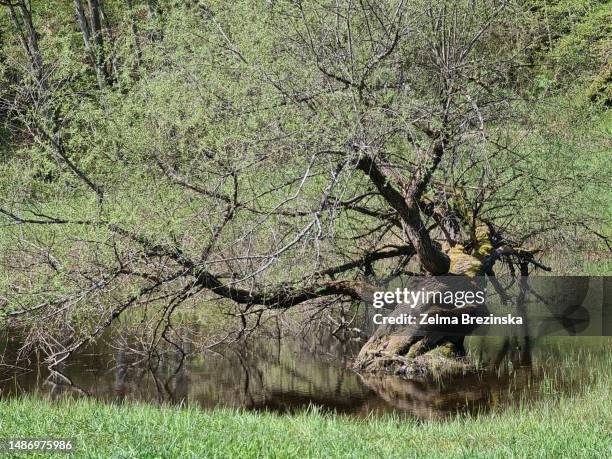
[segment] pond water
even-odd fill
[[[125,401],[194,405],[204,408],[227,407],[280,412],[293,412],[313,405],[356,416],[393,412],[425,419],[440,419],[459,413],[478,413],[542,397],[579,392],[589,377],[593,377],[593,359],[610,363],[610,338],[547,338],[528,342],[502,338],[472,338],[467,341],[470,353],[482,363],[483,372],[438,380],[432,378],[408,381],[391,376],[378,377],[361,375],[351,370],[350,363],[363,343],[358,340],[340,341],[328,335],[315,339],[256,339],[240,345],[229,345],[210,351],[192,352],[184,360],[179,352],[166,353],[153,363],[145,364],[141,355],[101,342],[75,355],[59,369],[62,373],[51,373],[34,358],[17,368],[9,366],[10,357],[19,346],[18,339],[4,335],[0,339],[0,389],[0,397],[11,397],[30,393],[52,398],[64,396],[87,397],[118,403]]]

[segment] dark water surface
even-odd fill
[[[360,416],[376,413],[394,412],[424,419],[436,419],[459,413],[488,411],[532,399],[579,391],[592,372],[584,362],[584,357],[603,356],[609,361],[611,340],[607,338],[551,338],[528,342],[502,338],[473,338],[467,342],[472,356],[480,361],[484,370],[480,373],[435,380],[405,381],[392,376],[378,377],[360,375],[350,369],[350,363],[363,343],[356,340],[342,342],[330,336],[319,339],[260,339],[239,346],[233,345],[191,354],[182,361],[179,351],[166,353],[154,364],[144,364],[141,356],[101,342],[74,356],[53,375],[34,358],[28,363],[20,363],[21,369],[8,366],[11,356],[20,345],[16,339],[0,334],[0,399],[31,393],[53,398],[63,396],[89,397],[110,402],[132,401],[192,405],[204,408],[227,407],[284,412],[293,412],[315,404],[337,412]]]

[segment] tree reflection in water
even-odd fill
[[[117,349],[101,342],[94,347],[75,356],[51,372],[34,359],[17,372],[5,364],[0,390],[1,397],[37,391],[54,398],[61,396],[88,396],[111,402],[137,401],[148,403],[194,405],[206,408],[224,407],[293,412],[315,404],[342,413],[364,416],[372,412],[394,411],[425,419],[442,418],[455,413],[483,411],[535,395],[544,369],[532,362],[532,349],[538,349],[538,343],[521,338],[472,338],[469,343],[472,352],[489,370],[439,379],[425,378],[406,380],[391,376],[360,375],[350,370],[350,363],[362,344],[359,340],[339,340],[328,334],[316,338],[302,339],[261,339],[227,345],[214,351],[196,352],[183,342],[181,353],[174,347],[156,355],[154,359],[146,359],[129,346]],[[18,343],[4,341],[4,362]],[[554,359],[544,357],[538,360],[549,362]]]

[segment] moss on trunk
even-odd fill
[[[362,348],[354,364],[354,368],[359,371],[377,373],[381,372],[394,374],[408,378],[432,373],[443,374],[468,371],[473,368],[463,346],[464,336],[440,336],[420,333],[418,328],[408,326],[400,328],[383,325],[378,328],[374,334]],[[456,245],[448,250],[447,254],[450,259],[450,275],[474,276],[483,275],[483,262],[491,254],[492,248],[489,230],[486,224],[480,222],[476,227],[472,248],[469,252],[463,245]],[[424,279],[428,288],[435,287],[436,277]],[[393,315],[406,312],[406,305],[398,305]],[[451,314],[455,312],[452,308],[444,312]],[[466,334],[471,330],[465,330]],[[463,307],[462,312],[466,311]]]

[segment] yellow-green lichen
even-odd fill
[[[482,262],[477,258],[469,254],[465,253],[465,248],[461,245],[457,245],[448,251],[448,255],[451,261],[450,268],[450,273],[470,276],[474,276],[482,274]]]

